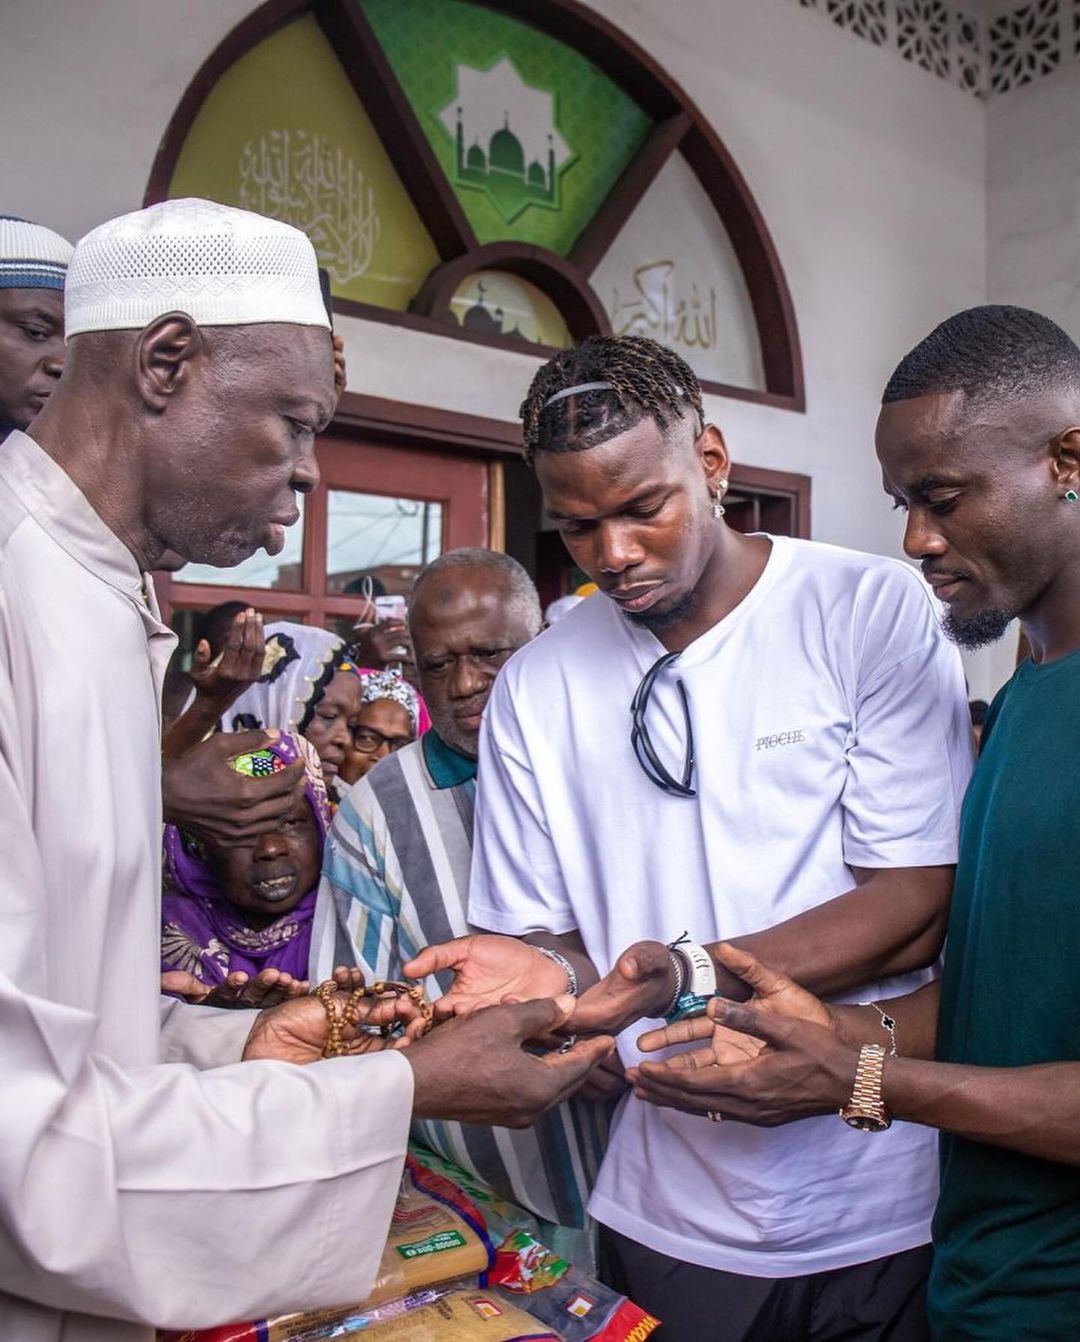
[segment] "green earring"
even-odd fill
[[[1070,488],[1064,495],[1064,501],[1071,503],[1074,503],[1080,500],[1080,494]]]

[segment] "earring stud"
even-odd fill
[[[1076,502],[1080,499],[1080,495],[1074,490],[1070,489],[1065,492],[1064,501],[1072,503]]]

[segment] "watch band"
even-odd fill
[[[839,1110],[839,1116],[852,1127],[869,1132],[878,1132],[886,1130],[891,1126],[892,1118],[885,1106],[882,1096],[883,1071],[886,1053],[882,1045],[866,1044],[860,1049],[851,1100]]]
[[[715,965],[709,952],[701,945],[687,941],[679,941],[668,947],[670,953],[681,959],[685,967],[683,981],[677,988],[674,1000],[665,1018],[667,1024],[672,1024],[680,1020],[703,1015],[709,1000],[716,995],[717,986]]]

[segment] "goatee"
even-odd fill
[[[982,611],[968,617],[962,617],[949,609],[942,618],[942,628],[948,638],[964,649],[973,650],[986,646],[997,641],[1003,636],[1014,617],[1010,612],[994,609]]]

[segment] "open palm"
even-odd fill
[[[567,983],[565,970],[533,947],[512,937],[493,934],[475,934],[425,949],[403,968],[408,978],[422,978],[448,971],[454,974],[452,985],[434,1006],[439,1018],[470,1013],[478,1008],[505,1002],[555,997],[566,992]]]

